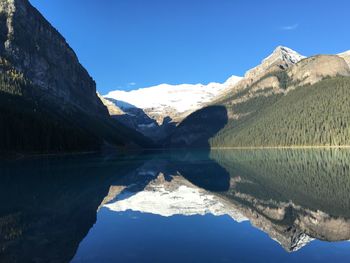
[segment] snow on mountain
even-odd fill
[[[263,62],[270,61],[270,63],[282,57],[284,61],[288,61],[293,63],[294,64],[305,58],[306,57],[293,50],[287,47],[282,46],[278,46],[270,56],[263,60]]]
[[[306,57],[289,48],[281,46],[278,46],[273,52],[273,53],[264,59],[261,64],[255,67],[248,71],[245,75],[246,80],[252,79],[254,80],[271,71],[277,70],[274,68],[281,68],[285,69],[297,63]]]
[[[230,87],[240,81],[242,77],[232,76],[224,83],[210,83],[206,85],[200,84],[185,84],[175,85],[163,84],[151,87],[143,88],[136,90],[129,91],[117,90],[109,92],[108,94],[104,96],[106,98],[124,102],[145,110],[152,117],[159,115],[163,117],[163,118],[168,116],[174,119],[179,114],[190,113],[200,108],[205,104],[211,101]],[[120,108],[127,107],[125,103],[119,103]]]

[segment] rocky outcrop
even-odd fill
[[[350,68],[350,50],[339,54],[338,55],[338,56],[344,59],[349,66]]]
[[[301,61],[288,70],[288,74],[291,83],[291,87],[301,86],[306,85],[311,85],[316,83],[325,78],[329,78],[337,76],[350,76],[350,69],[346,62],[341,58],[335,55],[319,55],[312,57],[308,58]]]
[[[15,69],[23,73],[25,77],[31,81],[34,86],[42,90],[49,97],[54,98],[54,102],[64,107],[67,105],[73,105],[78,108],[93,114],[99,113],[106,114],[106,109],[96,95],[96,85],[94,81],[78,60],[77,56],[57,30],[53,28],[47,20],[26,0],[0,0],[0,15],[2,22],[0,25],[1,39],[0,46],[0,56],[10,62]]]
[[[255,82],[260,78],[269,73],[281,70],[287,69],[296,64],[300,61],[306,57],[301,55],[295,51],[289,48],[281,46],[278,46],[271,55],[264,59],[261,64],[254,68],[248,71],[247,72],[244,77],[245,84],[251,84]]]
[[[106,99],[98,93],[97,94],[98,96],[101,101],[106,107],[110,116],[117,116],[125,114],[125,112],[119,107],[114,103],[111,101]]]

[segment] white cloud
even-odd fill
[[[299,24],[292,24],[294,25],[289,25],[281,27],[281,31],[282,30],[288,31],[295,30],[299,27]]]

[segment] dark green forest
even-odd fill
[[[284,95],[261,96],[242,104],[232,106],[225,103],[225,106],[235,113],[246,112],[252,112],[251,115],[238,121],[234,120],[229,120],[228,124],[210,140],[211,147],[256,147],[269,146],[273,147],[278,146],[329,146],[350,145],[350,100],[350,77],[338,77],[330,79],[325,79],[316,84],[297,88]]]
[[[66,105],[62,106],[53,98],[29,82],[22,74],[10,68],[3,59],[1,62],[0,81],[0,152],[28,152],[33,153],[38,152],[42,153],[55,152],[87,151],[100,150],[103,145],[111,145],[121,147],[132,146],[134,142],[146,147],[152,144],[137,132],[129,129],[106,116],[93,116],[72,106]]]

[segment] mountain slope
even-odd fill
[[[247,73],[244,79],[239,82],[226,93],[211,104],[226,108],[227,114],[227,125],[205,143],[203,147],[209,144],[213,147],[283,146],[306,145],[335,145],[348,143],[346,126],[342,123],[347,121],[346,111],[340,110],[349,106],[342,96],[348,96],[349,78],[342,78],[337,76],[350,76],[350,69],[344,59],[338,56],[322,55],[306,58],[297,55],[288,48],[278,47],[267,59],[263,60],[262,64]],[[174,141],[178,137],[185,138],[203,136],[196,132],[200,130],[205,131],[210,124],[204,122],[198,123],[195,131],[191,129],[189,125],[181,128],[186,132],[179,135],[179,130],[175,131],[167,141]],[[181,147],[191,147],[187,140],[183,140]],[[202,109],[192,114],[193,118],[201,114]],[[286,52],[292,52],[288,56]],[[328,77],[334,79],[328,81]],[[329,94],[335,94],[334,98]]]
[[[48,152],[97,150],[106,145],[112,145],[120,147],[131,146],[146,146],[149,142],[143,136],[119,123],[111,120],[106,108],[96,94],[96,84],[85,69],[80,64],[74,52],[62,37],[36,9],[32,7],[27,0],[0,0],[0,99],[1,103],[0,124],[0,151]]]
[[[350,95],[350,78],[336,77],[338,78],[327,79],[311,86],[301,87],[291,91],[286,95],[281,97],[274,103],[264,108],[253,117],[237,125],[233,121],[211,139],[211,145],[217,147],[223,147],[238,146],[242,147],[257,146],[291,146],[314,145],[332,146],[343,145],[349,145],[350,141],[350,117],[348,113],[350,109],[350,104],[347,99]]]

